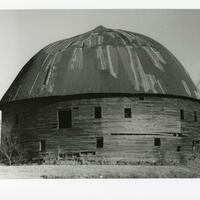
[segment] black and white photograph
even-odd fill
[[[1,134],[0,155],[0,179],[83,179],[87,178],[104,179],[129,178],[127,179],[148,178],[200,178],[200,53],[200,10],[135,9],[83,10],[46,10],[0,10],[0,53],[1,61],[0,72],[1,76],[0,83]]]

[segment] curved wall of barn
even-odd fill
[[[199,102],[194,100],[187,99],[147,96],[149,97],[118,97],[100,98],[54,101],[32,101],[16,102],[2,108],[2,127],[2,135],[9,134],[13,134],[19,137],[21,146],[26,156],[32,157],[36,157],[41,150],[40,140],[45,140],[45,152],[54,152],[58,151],[63,154],[78,153],[82,156],[95,157],[95,159],[106,160],[112,163],[123,161],[133,162],[142,161],[156,162],[157,160],[162,159],[167,161],[171,159],[181,161],[185,155],[191,154],[194,150],[194,139],[200,138],[200,118],[198,119],[200,112]],[[63,110],[70,109],[72,113],[72,128],[58,128],[58,110]],[[102,118],[95,118],[94,107],[100,106],[102,110]],[[124,108],[131,108],[131,118],[125,118],[124,112]],[[103,138],[103,148],[97,148],[97,138]],[[19,115],[18,123],[16,126],[16,115]],[[155,140],[160,140],[160,144],[155,144]],[[183,113],[183,119],[181,119],[181,109]]]

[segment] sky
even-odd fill
[[[62,39],[67,38],[86,32],[95,28],[99,25],[102,25],[109,28],[122,29],[144,34],[158,41],[170,50],[184,66],[191,76],[195,83],[200,79],[200,10],[9,10],[0,10],[0,61],[1,59],[0,72],[1,76],[0,81],[0,98],[2,97],[20,70],[32,56],[38,52],[42,48],[52,42]]]

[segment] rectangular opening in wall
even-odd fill
[[[154,138],[154,146],[161,146],[161,139],[159,138]]]
[[[16,127],[18,127],[20,122],[20,118],[18,113],[15,114],[15,119],[14,123]]]
[[[58,122],[59,124],[58,125],[60,129],[63,128],[71,128],[72,126],[72,114],[71,110],[59,110],[58,113],[58,118],[59,122]]]
[[[96,107],[95,108],[94,112],[95,118],[102,118],[102,110],[100,106]]]
[[[43,139],[39,141],[39,151],[42,152],[46,152],[46,141]]]
[[[177,152],[180,152],[181,150],[181,146],[177,146]]]
[[[194,121],[197,122],[197,113],[198,112],[194,111]]]
[[[97,137],[96,142],[96,147],[99,148],[103,148],[103,141],[104,143],[103,137]]]
[[[140,96],[139,99],[140,100],[144,100],[144,97]]]
[[[183,120],[184,120],[184,110],[182,108],[180,111],[180,119]]]
[[[131,118],[132,114],[131,112],[131,108],[124,108],[124,117],[127,118]]]

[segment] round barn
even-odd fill
[[[2,120],[2,138],[8,135],[13,135],[19,138],[20,147],[25,157],[33,158],[40,155],[57,153],[62,157],[81,157],[106,163],[134,163],[168,161],[181,161],[184,157],[196,151],[195,141],[200,138],[200,104],[198,91],[190,77],[181,64],[166,48],[154,40],[144,35],[123,30],[113,29],[100,26],[93,30],[77,36],[52,43],[45,47],[32,57],[19,73],[1,100]]]

